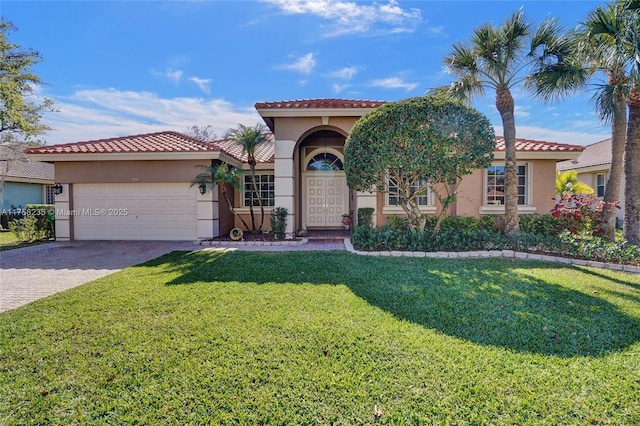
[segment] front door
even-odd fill
[[[305,213],[304,222],[309,229],[328,228],[336,229],[341,227],[343,214],[349,213],[348,208],[349,203],[348,194],[348,188],[346,184],[346,178],[343,172],[336,171],[330,172],[322,171],[324,172],[309,172],[304,174],[304,189],[303,210]]]

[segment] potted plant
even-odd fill
[[[350,214],[346,213],[342,215],[342,224],[346,226],[350,226],[352,222],[352,218]]]
[[[229,237],[230,235],[230,239],[234,241],[238,241],[242,239],[243,235],[243,233],[242,229],[238,228],[233,228],[230,232]]]

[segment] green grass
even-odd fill
[[[0,232],[0,252],[3,251],[9,250],[41,244],[48,242],[48,241],[20,242],[13,232]]]
[[[0,424],[375,424],[374,405],[382,411],[379,424],[640,424],[640,277],[611,271],[508,260],[464,260],[362,257],[342,252],[249,253],[175,252],[155,260],[0,315]]]

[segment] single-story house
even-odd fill
[[[0,206],[3,213],[22,209],[28,204],[54,204],[55,198],[53,190],[54,180],[54,165],[47,162],[33,161],[23,153],[24,146],[15,144],[2,143],[0,147]]]
[[[569,170],[574,170],[578,172],[578,179],[587,184],[593,188],[597,196],[603,198],[611,166],[612,156],[612,139],[609,138],[584,147],[584,151],[575,159],[562,161],[557,164],[557,170],[563,172]],[[623,170],[619,196],[620,206],[616,214],[618,221],[623,221],[624,217],[624,199],[625,177]]]
[[[240,148],[224,141],[206,142],[175,132],[156,133],[32,148],[26,151],[33,159],[56,163],[56,181],[62,184],[63,190],[56,198],[57,215],[56,234],[58,239],[131,239],[184,240],[217,236],[239,225],[224,203],[219,191],[200,193],[197,186],[189,187],[197,172],[196,165],[209,165],[223,162],[249,170]],[[255,107],[273,134],[273,141],[262,146],[258,154],[259,189],[269,212],[273,206],[288,208],[287,233],[293,233],[297,228],[320,229],[340,229],[343,214],[354,214],[360,207],[373,207],[376,224],[384,224],[389,216],[403,213],[394,197],[375,192],[356,192],[347,187],[343,166],[343,148],[350,130],[359,117],[385,103],[380,101],[333,99],[305,100],[257,103]],[[583,146],[518,139],[519,209],[522,214],[549,212],[554,204],[556,162],[576,159],[582,151]],[[475,216],[504,213],[504,140],[497,138],[494,164],[486,170],[478,170],[463,179],[458,192],[458,200],[450,209],[449,215]],[[253,196],[247,181],[241,190],[230,190],[237,211],[246,216]],[[426,214],[436,214],[439,208],[432,194],[419,200]]]

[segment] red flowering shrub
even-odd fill
[[[602,236],[604,232],[603,224],[606,223],[603,214],[604,207],[606,203],[594,195],[576,194],[569,194],[561,197],[551,211],[552,216],[557,220],[558,227],[558,231],[565,229],[574,234],[584,234],[594,236]],[[617,201],[613,206],[620,208]]]

